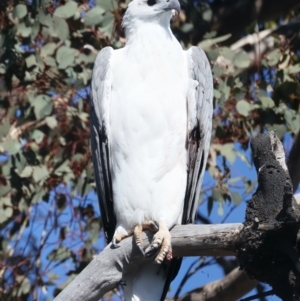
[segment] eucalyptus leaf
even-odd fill
[[[198,47],[202,48],[203,50],[207,50],[211,48],[211,47],[228,39],[231,37],[231,34],[228,34],[226,35],[214,38],[207,39],[202,41],[198,44]]]
[[[72,17],[77,11],[77,3],[73,1],[70,1],[65,4],[57,7],[55,11],[54,12],[54,16],[66,19]]]
[[[56,61],[58,62],[59,66],[60,69],[64,69],[72,65],[75,59],[75,49],[70,48],[66,46],[62,46],[57,50],[56,55]]]
[[[33,25],[32,27],[31,36],[31,40],[34,40],[37,36],[40,30],[40,22],[36,20]]]
[[[61,176],[65,173],[69,173],[72,172],[72,171],[69,166],[70,162],[69,160],[65,160],[55,171],[55,174],[59,176]]]
[[[17,23],[16,30],[17,30],[16,35],[18,35],[24,38],[28,38],[31,34],[31,27],[27,27],[25,23],[23,22],[18,24]]]
[[[42,59],[40,55],[41,54],[36,53],[36,60],[38,67],[41,73],[42,72],[43,72],[45,68],[45,64]]]
[[[233,202],[236,206],[240,204],[242,202],[242,198],[240,193],[236,192],[232,192],[231,194],[231,198]]]
[[[297,134],[300,129],[300,117],[299,112],[297,115],[297,112],[291,109],[286,109],[284,113],[284,114],[286,121],[287,125],[293,133]]]
[[[9,180],[7,178],[6,185],[0,185],[0,198],[4,197],[5,196],[10,192],[12,188]],[[1,213],[1,208],[0,211]]]
[[[71,253],[70,249],[69,249],[64,246],[61,246],[57,248],[52,250],[48,255],[47,258],[48,260],[53,261],[62,262],[70,258],[71,257]]]
[[[10,129],[10,123],[8,119],[6,118],[2,118],[4,119],[0,120],[0,141],[2,141],[2,139],[6,136],[7,136],[8,133]]]
[[[231,61],[235,55],[235,54],[230,48],[226,47],[220,47],[219,50],[219,54],[225,58]]]
[[[297,65],[293,65],[289,66],[287,72],[290,74],[299,74],[300,72],[300,64],[295,64]]]
[[[17,140],[10,137],[8,137],[2,142],[0,142],[0,152],[4,152],[6,151],[11,155],[17,154],[20,151],[21,147],[21,143]]]
[[[181,30],[183,33],[187,33],[191,32],[194,28],[194,25],[191,23],[185,23],[181,26]]]
[[[233,164],[236,158],[236,152],[232,143],[227,143],[223,145],[218,146],[220,147],[219,148],[221,155],[225,157],[231,164]]]
[[[284,137],[284,133],[285,135],[287,128],[286,130],[286,125],[284,124],[266,124],[266,127],[267,131],[276,131],[277,138],[278,137],[281,141]]]
[[[42,166],[34,166],[33,168],[33,172],[32,177],[35,183],[42,183],[48,178],[49,174],[49,172],[46,166],[44,165],[40,165]]]
[[[110,37],[111,37],[113,30],[114,26],[114,22],[115,18],[113,14],[109,12],[106,12],[103,16],[101,23],[98,25],[100,25],[100,29],[101,33],[105,34],[105,36]]]
[[[263,96],[259,98],[261,99],[260,100],[264,108],[274,108],[275,104],[272,98],[271,98],[267,96]]]
[[[219,216],[222,216],[224,213],[224,203],[222,202],[218,202],[218,211],[217,212]]]
[[[49,95],[41,94],[36,97],[33,105],[34,107],[34,112],[37,119],[41,119],[49,115],[52,111],[53,105],[51,97],[47,96]]]
[[[224,198],[220,189],[215,187],[216,188],[213,188],[212,192],[212,196],[213,200],[218,201],[224,201]]]
[[[117,2],[113,0],[96,0],[96,6],[98,6],[104,10],[105,11],[112,11],[116,9],[117,9]]]
[[[281,55],[281,53],[279,49],[275,49],[273,50],[269,53],[266,56],[268,61],[268,65],[272,67],[273,66],[277,65],[279,62]]]
[[[216,90],[217,89],[214,89],[213,94],[216,99],[218,99],[222,96],[221,95],[220,91]]]
[[[246,117],[250,115],[249,114],[252,108],[250,103],[244,100],[241,100],[237,102],[236,107],[237,110],[240,115],[241,113],[241,115]]]
[[[58,123],[56,118],[53,116],[47,116],[45,120],[47,125],[48,125],[49,128],[53,129],[57,127],[57,123]]]
[[[33,171],[33,167],[28,165],[27,165],[20,174],[19,176],[22,178],[27,178],[32,176]]]
[[[47,56],[46,56],[43,61],[44,64],[51,67],[55,67],[53,68],[57,67],[57,65],[56,61],[53,57]]]
[[[48,191],[41,187],[36,186],[38,187],[35,188],[33,195],[32,193],[31,203],[34,204],[35,204],[41,201],[47,192]]]
[[[54,21],[53,25],[53,29],[56,34],[56,35],[60,40],[64,41],[68,39],[70,35],[68,23],[63,19],[58,17],[54,17],[53,20]]]
[[[57,45],[56,43],[52,42],[46,44],[41,48],[40,55],[43,59],[44,57],[53,55],[56,49]]]
[[[20,19],[24,18],[27,14],[28,13],[27,8],[27,6],[23,4],[18,4],[14,7],[13,11],[13,15],[14,19],[15,17],[19,19]]]
[[[31,135],[31,139],[32,139],[38,144],[39,144],[43,141],[45,134],[41,131],[37,129],[33,130],[33,131]]]
[[[95,25],[100,24],[103,19],[105,11],[105,10],[98,6],[96,6],[90,10],[84,15],[83,19],[85,26],[91,26]]]
[[[31,288],[31,284],[29,279],[26,277],[22,275],[18,275],[16,278],[16,280],[20,285],[20,287],[18,287],[18,290],[13,291],[15,296],[20,297],[29,293]]]
[[[28,56],[25,60],[27,68],[30,68],[37,65],[37,63],[36,58],[34,54],[32,54]]]
[[[4,196],[0,198],[0,224],[4,223],[5,222],[10,218],[12,217],[13,211],[11,202],[10,197],[11,196]]]
[[[233,61],[235,66],[242,69],[248,68],[251,62],[249,55],[243,50],[241,50],[235,55]]]
[[[97,241],[99,237],[100,229],[101,231],[101,226],[99,220],[100,219],[94,219],[88,224],[89,234],[88,238],[86,242],[87,247],[92,247]]]

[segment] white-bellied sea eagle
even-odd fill
[[[172,259],[171,236],[169,230],[176,224],[194,223],[203,177],[209,151],[212,125],[213,101],[213,81],[210,65],[204,52],[196,46],[184,51],[170,29],[170,18],[180,12],[179,0],[133,0],[129,5],[123,20],[126,39],[126,47],[117,50],[107,47],[101,50],[96,59],[93,72],[92,83],[90,120],[91,124],[91,140],[95,179],[100,205],[102,220],[107,242],[111,242],[114,247],[124,238],[130,235],[134,235],[136,243],[144,254],[148,255],[156,252],[155,263],[170,262],[165,268],[147,261],[133,273],[128,272],[123,280],[126,301],[155,301],[164,300],[170,282],[178,271],[181,259]],[[155,232],[151,245],[144,251],[140,237],[145,228]]]

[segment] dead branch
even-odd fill
[[[246,272],[235,269],[223,278],[212,283],[209,283],[204,286],[191,291],[177,301],[183,301],[187,300],[194,301],[200,301],[204,300],[207,301],[220,300],[233,301],[238,299],[251,290],[257,285],[258,281],[251,279],[247,276]],[[299,185],[300,179],[300,131],[295,139],[286,164],[285,161],[285,156],[284,149],[277,136],[273,134],[270,136],[272,145],[273,151],[277,160],[280,164],[284,171],[287,171],[287,166],[289,171],[292,182],[294,186],[294,192]],[[225,290],[224,282],[226,284],[227,292],[224,296],[221,289],[214,291],[214,289],[224,287]],[[300,204],[300,193],[294,196],[297,203]],[[240,48],[244,43],[240,43]]]
[[[180,298],[175,301],[220,301],[218,300],[227,301],[235,301],[237,300],[258,285],[258,281],[254,279],[250,279],[245,272],[238,269],[240,268],[236,268],[227,275],[227,276],[217,281],[211,282],[200,288],[193,290],[187,294]]]
[[[55,298],[55,301],[64,301],[66,300],[79,301],[83,300],[88,301],[97,301],[107,292],[116,287],[121,281],[123,275],[130,271],[131,273],[139,266],[142,261],[146,260],[135,245],[132,236],[122,241],[119,248],[113,250],[109,244],[71,283]],[[220,224],[218,225],[178,225],[171,229],[173,254],[175,256],[224,256],[236,254],[236,243],[240,232],[242,228],[242,224]],[[152,233],[145,232],[143,235],[144,246],[148,246],[152,238]]]

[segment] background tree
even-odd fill
[[[102,48],[109,45],[119,49],[125,42],[121,21],[128,2],[109,0],[72,1],[38,0],[1,0],[0,5],[0,185],[0,297],[4,300],[50,300],[79,273],[104,246],[98,207],[94,191],[94,181],[89,146],[89,83],[96,54]],[[300,86],[299,82],[300,60],[300,4],[298,0],[209,0],[203,1],[182,1],[182,11],[177,19],[173,21],[172,28],[183,47],[198,45],[205,50],[213,66],[215,106],[212,143],[201,206],[197,216],[200,223],[210,223],[213,218],[211,214],[216,206],[224,221],[236,206],[249,198],[256,184],[252,176],[241,173],[238,177],[233,169],[233,163],[242,161],[238,168],[244,170],[242,164],[250,165],[248,147],[249,139],[256,133],[275,128],[288,149],[300,127]],[[194,272],[213,262],[219,264],[227,275],[237,265],[236,261],[224,259],[205,259],[201,256],[188,272],[179,287],[172,288],[169,296],[183,301],[181,288]],[[299,184],[300,151],[299,139],[290,157],[289,165],[294,171],[294,190]],[[241,274],[235,274],[235,282],[248,284],[246,291],[256,286],[256,282],[243,281]],[[115,298],[121,292],[117,290],[107,295],[106,299]]]

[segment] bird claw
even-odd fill
[[[118,243],[116,238],[114,237],[113,237],[111,246],[112,246],[113,249],[119,248],[120,246]]]
[[[145,257],[149,257],[148,258],[152,256],[157,252],[158,248],[151,246],[150,247],[149,246],[145,252]]]
[[[164,222],[159,223],[159,229],[154,236],[152,241],[149,247],[148,247],[145,252],[147,258],[153,255],[158,251],[158,253],[154,261],[158,264],[161,264],[164,260],[169,261],[172,259],[171,237],[171,236],[168,228]],[[159,252],[158,250],[160,248]]]
[[[138,247],[140,251],[144,257],[146,256],[145,251],[144,251],[142,246],[140,245],[138,245]]]

